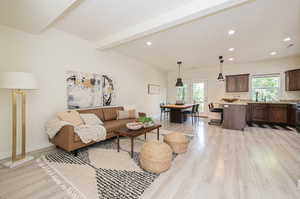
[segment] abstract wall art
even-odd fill
[[[102,75],[103,79],[102,80],[102,94],[103,106],[110,106],[115,105],[115,87],[114,82],[112,78],[106,75]]]
[[[102,106],[102,75],[93,73],[87,73],[71,71],[67,71],[66,77],[67,85],[67,105],[69,109],[91,108],[96,107]]]

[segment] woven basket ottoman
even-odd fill
[[[169,169],[171,165],[172,157],[172,150],[169,145],[166,144],[162,142],[159,142],[155,140],[156,141],[151,141],[147,142],[142,146],[141,151],[139,156],[140,160],[141,167],[146,171],[158,174]]]
[[[174,133],[166,134],[168,135],[164,136],[164,142],[168,144],[172,149],[174,153],[183,153],[187,151],[188,144],[189,142],[188,138],[184,135],[180,133],[176,132],[172,132]]]

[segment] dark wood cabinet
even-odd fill
[[[287,123],[291,125],[296,125],[296,105],[288,105],[287,112]]]
[[[251,107],[251,121],[264,122],[268,122],[269,118],[268,115],[269,117],[268,110],[268,105],[266,104],[252,104],[250,105]]]
[[[249,74],[241,74],[239,75],[230,75],[226,76],[226,92],[248,92],[249,90]]]
[[[250,122],[259,122],[274,123],[278,123],[294,125],[296,124],[296,105],[288,104],[279,104],[265,103],[267,104],[261,103],[249,103],[247,109],[247,121]]]
[[[300,69],[297,69],[295,70],[286,71],[285,73],[285,77],[286,89],[288,91],[299,91],[300,89]]]
[[[269,122],[272,123],[287,123],[287,105],[275,104],[270,104],[269,107]]]

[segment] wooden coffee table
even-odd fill
[[[125,127],[117,130],[115,132],[117,135],[117,150],[119,153],[120,149],[120,136],[126,136],[130,138],[131,140],[131,157],[133,158],[134,140],[134,138],[144,134],[145,136],[145,141],[146,139],[146,134],[152,131],[153,130],[157,129],[157,140],[159,140],[159,128],[162,126],[159,124],[155,124],[154,126],[146,128],[142,128],[138,130],[131,130]]]

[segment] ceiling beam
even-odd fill
[[[98,49],[103,50],[109,49],[134,40],[156,33],[187,23],[219,12],[224,10],[244,4],[255,0],[210,0],[204,1],[196,0],[183,7],[176,9],[152,19],[140,24],[130,27],[125,30],[112,35],[101,40],[97,42]]]

